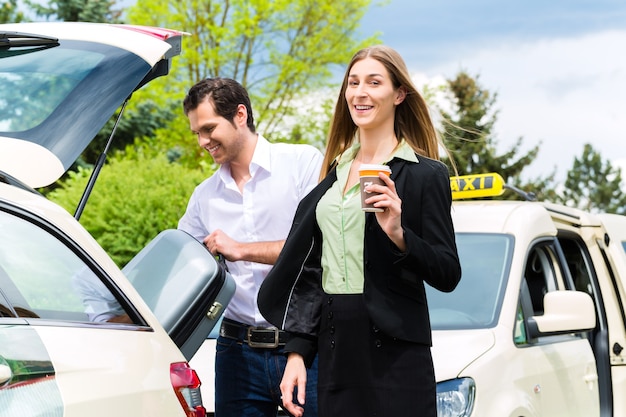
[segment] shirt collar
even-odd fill
[[[253,176],[258,168],[262,168],[268,172],[271,172],[271,145],[269,141],[265,139],[261,134],[257,134],[257,142],[250,166],[250,171]]]
[[[398,146],[395,151],[389,159],[396,158],[400,158],[410,162],[419,163],[419,159],[414,151],[408,144],[405,140],[402,140]]]
[[[402,140],[387,160],[383,161],[383,164],[386,164],[394,158],[399,158],[410,162],[419,163],[417,156],[413,150],[406,141]],[[356,156],[360,148],[360,142],[356,141],[338,157],[337,158],[338,166],[340,166],[351,163]]]
[[[268,172],[271,172],[271,143],[260,134],[257,134],[257,141],[249,169],[252,177],[254,177],[258,169],[263,169]],[[223,164],[219,168],[220,177],[224,183],[229,183],[232,179],[230,172],[230,164]]]

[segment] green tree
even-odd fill
[[[563,191],[558,196],[558,201],[564,204],[571,205],[588,211],[626,214],[626,195],[622,191],[622,177],[620,168],[612,166],[609,160],[604,161],[599,152],[595,150],[591,144],[585,144],[581,157],[574,158],[573,166],[568,172]]]
[[[17,0],[8,0],[0,2],[0,23],[18,23],[24,21],[25,19],[24,13],[17,8]]]
[[[183,54],[174,61],[172,72],[177,78],[161,82],[161,89],[150,88],[151,94],[180,103],[187,89],[201,78],[221,76],[237,79],[248,89],[253,105],[257,127],[266,135],[291,140],[291,133],[285,131],[284,121],[294,117],[299,104],[310,104],[310,95],[327,87],[333,87],[337,82],[334,70],[343,69],[355,51],[366,44],[379,42],[375,36],[362,39],[358,32],[359,23],[372,0],[144,0],[129,8],[127,14],[129,23],[166,27],[187,31],[190,35],[183,40]],[[193,155],[198,147],[188,134],[188,123],[180,111],[179,116],[159,138],[170,148],[185,143],[186,151]],[[302,118],[290,127],[301,132],[308,121]],[[325,136],[325,123],[321,121],[319,134]]]
[[[550,197],[553,181],[554,173],[544,178],[538,177],[524,183],[521,178],[521,173],[528,165],[532,163],[539,151],[539,144],[524,154],[519,154],[522,143],[521,136],[505,153],[497,154],[497,141],[492,132],[497,119],[498,111],[493,109],[498,95],[493,94],[478,83],[478,75],[474,78],[461,70],[454,79],[446,80],[453,111],[439,109],[443,118],[443,138],[455,162],[459,174],[464,175],[497,172],[504,178],[507,183],[522,190],[536,194],[542,193]],[[513,194],[507,193],[502,198],[520,198]]]
[[[113,10],[116,0],[49,0],[45,5],[35,0],[24,0],[24,3],[30,7],[37,15],[49,19],[65,21],[100,22],[119,23],[122,10]]]

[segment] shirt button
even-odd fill
[[[382,344],[381,340],[377,339],[374,343],[376,348],[380,348],[382,345]]]

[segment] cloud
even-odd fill
[[[544,39],[523,43],[504,42],[463,56],[456,61],[432,68],[427,72],[434,77],[442,74],[448,78],[454,77],[461,69],[478,79],[483,88],[498,94],[495,106],[499,111],[495,131],[500,150],[505,151],[521,136],[526,150],[542,142],[538,158],[531,166],[530,176],[547,175],[557,168],[557,180],[564,180],[567,171],[571,168],[574,158],[581,155],[585,143],[591,143],[604,159],[615,161],[626,158],[626,137],[621,120],[626,113],[626,55],[621,52],[622,46],[626,44],[626,31],[614,30],[565,38]]]

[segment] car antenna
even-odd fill
[[[110,135],[103,151],[98,158],[82,196],[74,215],[74,218],[78,221],[82,213],[100,172],[106,160],[106,156],[118,125],[124,112],[126,106],[131,96],[129,96],[123,103]]]
[[[537,197],[535,193],[533,192],[526,192],[519,188],[512,185],[507,184],[503,184],[505,189],[509,189],[513,191],[517,194],[524,198],[527,201],[537,201]]]

